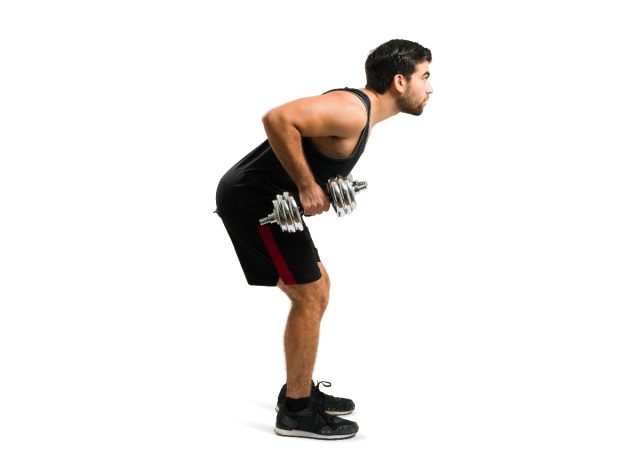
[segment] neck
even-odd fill
[[[362,88],[360,89],[369,96],[371,103],[371,126],[372,126],[393,116],[400,112],[395,100],[389,92],[382,94],[368,88]]]

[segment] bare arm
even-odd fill
[[[326,194],[316,182],[303,153],[301,137],[332,136],[345,138],[359,134],[366,121],[366,113],[360,102],[354,102],[351,96],[344,96],[344,93],[330,93],[326,95],[299,99],[275,108],[268,112],[262,119],[267,136],[277,158],[297,186],[300,193],[300,201],[306,215],[319,214],[330,209],[329,200]]]

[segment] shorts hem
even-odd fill
[[[275,283],[271,281],[267,282],[255,281],[256,280],[251,281],[247,281],[248,285],[253,286],[275,287],[282,278],[279,276]],[[320,272],[319,276],[315,277],[311,277],[310,279],[305,278],[305,279],[299,281],[297,280],[293,283],[288,284],[291,285],[309,284],[317,281],[322,278],[322,272]]]

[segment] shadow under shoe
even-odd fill
[[[312,392],[309,404],[303,409],[297,412],[293,412],[288,410],[285,404],[281,405],[277,413],[275,432],[279,435],[284,436],[309,438],[329,440],[344,439],[354,437],[359,429],[358,424],[354,422],[327,413],[324,406],[325,402],[324,394],[318,391]]]
[[[336,416],[347,415],[353,412],[355,408],[354,402],[350,399],[340,397],[336,397],[326,394],[319,389],[321,383],[324,387],[330,387],[332,383],[324,381],[319,381],[315,387],[312,380],[311,382],[311,394],[317,392],[323,395],[324,401],[325,412],[330,415]],[[276,411],[285,406],[286,396],[286,382],[282,387],[278,397]]]

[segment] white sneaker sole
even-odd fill
[[[309,438],[327,440],[332,440],[345,439],[349,438],[354,437],[357,433],[343,435],[325,435],[317,434],[309,432],[296,430],[286,430],[275,427],[274,429],[275,433],[281,436],[296,437]]]
[[[352,411],[342,411],[344,412],[338,411],[325,411],[325,413],[326,413],[333,416],[339,416],[348,415],[354,412]],[[279,406],[276,406],[275,409],[276,412],[279,412]]]

